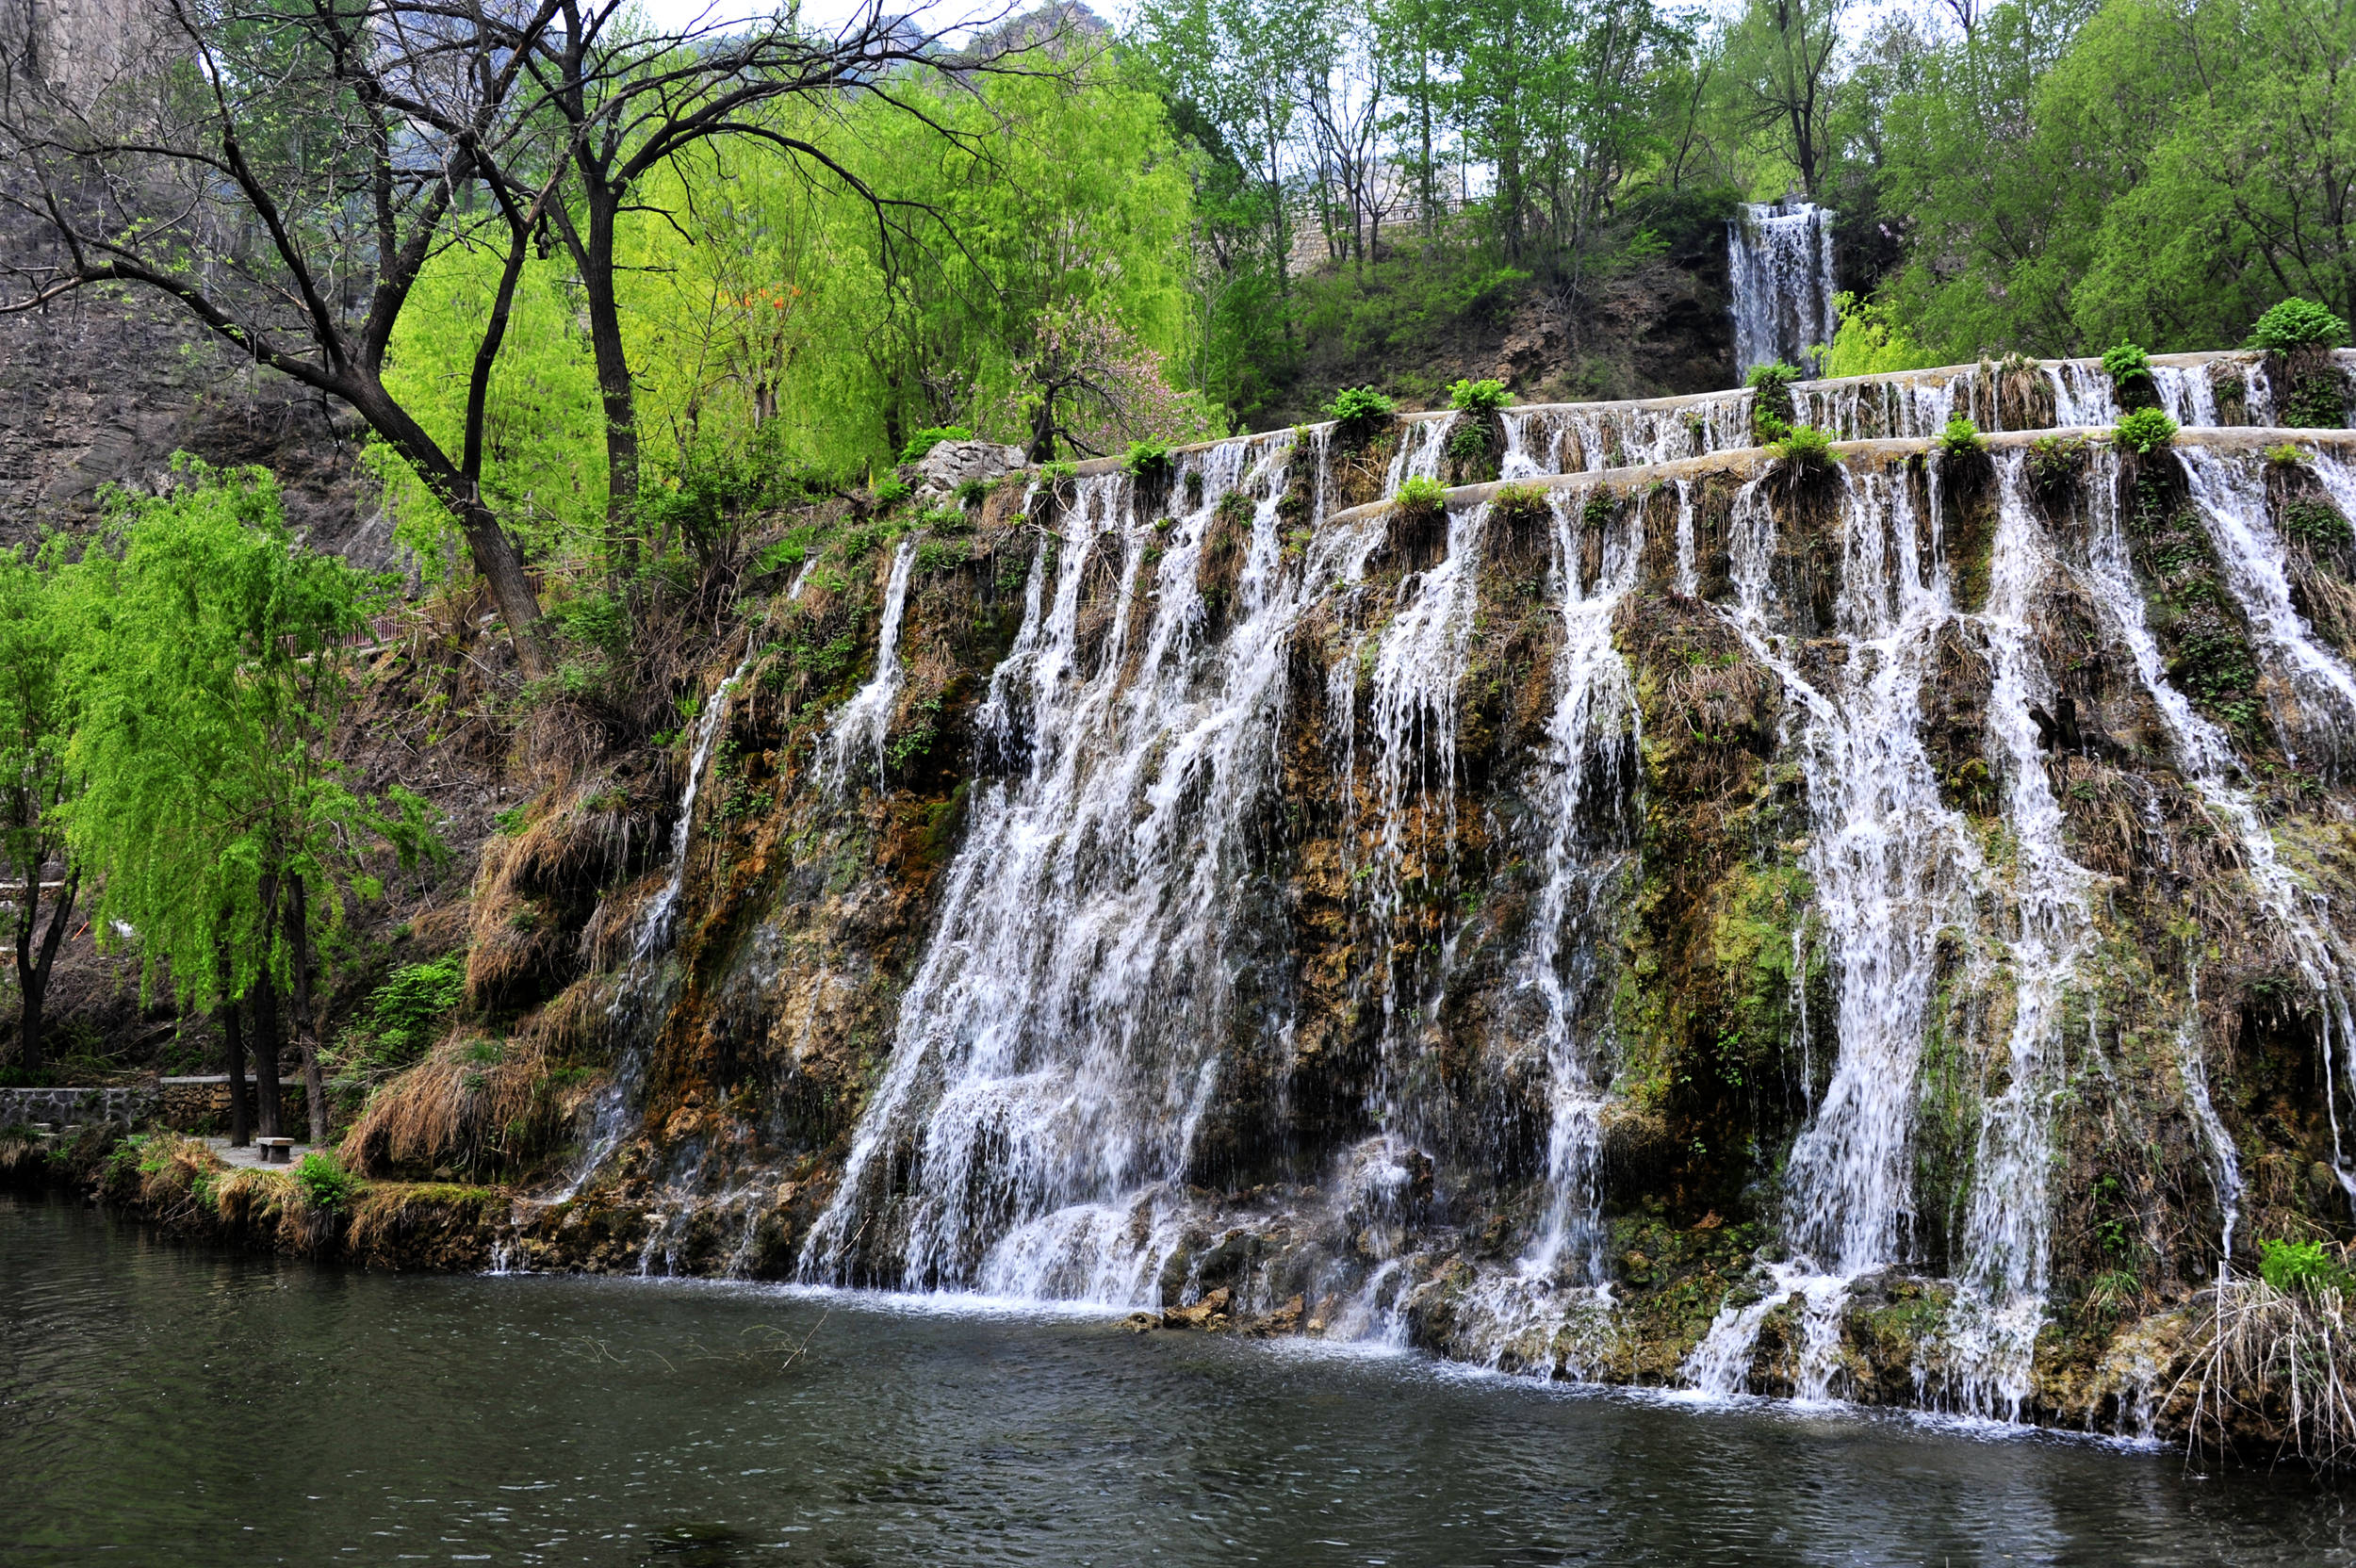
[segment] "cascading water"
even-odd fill
[[[1743,376],[1757,367],[1779,362],[1805,367],[1812,351],[1829,344],[1835,325],[1832,232],[1834,213],[1806,200],[1749,204],[1728,225],[1737,376]]]
[[[918,540],[909,536],[898,544],[889,576],[881,615],[875,668],[868,681],[844,704],[823,743],[821,768],[831,785],[840,790],[847,784],[853,771],[871,759],[877,785],[884,777],[884,740],[906,678],[897,647]]]
[[[1534,860],[1542,880],[1513,968],[1513,995],[1534,1004],[1535,1029],[1513,1017],[1521,1040],[1542,1048],[1546,1064],[1548,1127],[1544,1177],[1545,1207],[1536,1237],[1512,1271],[1476,1280],[1459,1305],[1461,1348],[1494,1366],[1509,1361],[1550,1375],[1587,1376],[1600,1361],[1612,1306],[1597,1180],[1608,1064],[1590,1004],[1608,940],[1607,902],[1633,861],[1637,824],[1638,718],[1633,686],[1612,632],[1620,601],[1635,585],[1644,547],[1644,506],[1630,506],[1627,521],[1606,532],[1596,579],[1583,584],[1585,497],[1561,491],[1550,496],[1563,642],[1553,669],[1557,697],[1530,791],[1543,838]]]
[[[733,694],[758,656],[758,648],[748,648],[739,664],[712,692],[697,723],[672,836],[670,860],[663,884],[640,918],[626,977],[612,1005],[616,1014],[637,1003],[646,988],[653,961],[666,950],[674,938],[678,904],[684,888],[695,810],[700,788]],[[553,1200],[562,1201],[574,1197],[619,1146],[628,1130],[630,1115],[646,1066],[643,1048],[623,1051],[613,1077],[600,1093],[592,1111],[583,1157]]]
[[[2277,727],[2295,764],[2302,744],[2321,753],[2322,760],[2338,769],[2346,766],[2356,733],[2356,678],[2345,663],[2314,640],[2311,628],[2294,606],[2282,545],[2269,519],[2265,481],[2244,461],[2188,447],[2179,454],[2193,499],[2211,536],[2228,585],[2248,624],[2285,675],[2298,705],[2297,713],[2277,713]],[[2337,462],[2316,453],[2308,460],[2329,490],[2348,491],[2351,479]]]
[[[2032,621],[2038,596],[2056,575],[2057,558],[2022,490],[2022,457],[2013,452],[2000,460],[1998,520],[1987,607],[1975,619],[1992,672],[1988,725],[2004,750],[2004,820],[2017,848],[2008,876],[1991,877],[1986,894],[2009,904],[2005,956],[2013,991],[2004,1091],[1984,1101],[1974,1152],[1955,1297],[1948,1316],[1945,1376],[1951,1397],[1967,1410],[2016,1421],[2029,1392],[2034,1340],[2044,1322],[2050,1245],[2051,1125],[2065,1001],[2091,939],[2090,877],[2064,848],[2064,821],[2030,709],[2052,700],[2056,686],[2037,651]]]
[[[966,842],[948,874],[937,932],[902,1003],[890,1066],[858,1130],[837,1197],[810,1235],[799,1265],[805,1278],[1125,1303],[1147,1299],[1181,1210],[1195,1127],[1218,1081],[1232,1018],[1231,981],[1252,940],[1243,907],[1253,819],[1270,786],[1275,728],[1288,691],[1286,635],[1307,604],[1363,564],[1381,528],[1318,531],[1304,561],[1287,568],[1276,514],[1297,450],[1282,436],[1229,442],[1196,456],[1205,502],[1158,539],[1159,563],[1146,566],[1153,531],[1129,524],[1119,475],[1083,482],[1054,562],[1034,561],[1021,633],[995,673],[977,723],[996,755],[1026,760],[1013,776],[977,786]],[[1252,498],[1252,528],[1235,584],[1233,633],[1204,647],[1198,572],[1220,498],[1232,488]]]
[[[2115,452],[2097,453],[2087,486],[2091,498],[2086,575],[2098,598],[2108,607],[2143,687],[2168,732],[2181,772],[2213,811],[2232,825],[2242,850],[2245,869],[2264,906],[2281,922],[2296,955],[2302,980],[2316,1003],[2326,1099],[2331,1131],[2333,1174],[2356,1213],[2356,1177],[2344,1148],[2337,1101],[2342,1085],[2356,1092],[2356,1006],[2349,990],[2350,960],[2324,895],[2306,890],[2281,861],[2272,833],[2255,802],[2233,779],[2241,769],[2226,733],[2196,710],[2188,698],[2167,678],[2167,662],[2149,626],[2120,514],[2120,464]]]
[[[1811,830],[1802,864],[1811,876],[1837,981],[1837,1054],[1831,1079],[1792,1149],[1786,1179],[1786,1229],[1796,1257],[1777,1269],[1771,1297],[1803,1296],[1811,1354],[1802,1358],[1802,1396],[1827,1396],[1828,1346],[1849,1282],[1903,1258],[1913,1216],[1908,1167],[1915,1080],[1931,989],[1938,927],[1964,918],[1962,902],[1979,858],[1977,845],[1941,797],[1919,736],[1919,701],[1934,633],[1952,614],[1945,583],[1918,559],[1917,531],[1904,483],[1873,475],[1843,478],[1841,586],[1834,619],[1845,657],[1819,671],[1804,671],[1793,658],[1802,638],[1775,586],[1776,522],[1762,492],[1775,474],[1743,487],[1730,526],[1737,604],[1729,619],[1754,654],[1782,679],[1807,790]],[[1738,1393],[1764,1311],[1727,1310],[1713,1326],[1686,1370],[1705,1393]]]

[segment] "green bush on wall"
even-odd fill
[[[1988,445],[1973,421],[1964,416],[1955,416],[1949,419],[1937,441],[1939,451],[1954,458],[1987,452]]]
[[[1396,416],[1396,404],[1393,399],[1369,386],[1340,390],[1322,411],[1336,426],[1335,436],[1347,446],[1363,443]]]
[[[1449,387],[1449,406],[1453,411],[1477,416],[1485,416],[1513,403],[1514,398],[1500,379],[1487,378],[1479,380],[1460,379]]]
[[[2249,338],[2250,347],[2280,353],[2301,349],[2332,348],[2346,344],[2349,331],[2348,322],[2321,304],[2294,296],[2273,306],[2259,318]]]
[[[1395,497],[1397,506],[1403,512],[1427,515],[1445,507],[1446,489],[1437,480],[1419,476],[1405,480]]]
[[[2179,429],[2177,422],[2162,410],[2146,408],[2133,411],[2121,416],[2113,433],[2113,441],[2120,449],[2146,454],[2169,443]]]
[[[2137,381],[2148,382],[2151,379],[2151,368],[2149,355],[2144,350],[2129,342],[2123,342],[2104,352],[2102,358],[2102,368],[2117,387]]]

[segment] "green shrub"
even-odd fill
[[[2276,466],[2285,467],[2299,467],[2305,462],[2305,453],[2294,444],[2282,443],[2267,449],[2266,454],[2268,461]]]
[[[336,1155],[330,1152],[316,1151],[306,1155],[294,1171],[294,1179],[312,1207],[331,1213],[346,1213],[364,1189],[365,1184],[356,1176],[345,1170]]]
[[[1988,451],[1988,444],[1969,416],[1951,416],[1937,440],[1938,447],[1946,456],[1958,457],[1980,454]]]
[[[1170,448],[1166,444],[1150,440],[1131,442],[1124,462],[1125,472],[1143,484],[1166,482],[1172,472],[1173,461]]]
[[[959,426],[925,428],[913,433],[903,446],[897,461],[902,464],[919,463],[936,447],[945,442],[973,440],[975,434],[972,430]]]
[[[2260,1273],[2266,1284],[2281,1292],[2347,1290],[2352,1283],[2349,1272],[2327,1256],[2323,1242],[2294,1243],[2276,1239],[2262,1239]]]
[[[1449,387],[1449,406],[1457,412],[1479,416],[1485,416],[1512,404],[1515,400],[1500,379],[1488,378],[1477,380],[1460,379]]]
[[[1335,435],[1347,445],[1359,444],[1369,438],[1396,416],[1396,404],[1391,398],[1371,387],[1363,386],[1339,391],[1322,411],[1336,426]]]
[[[888,507],[896,505],[908,499],[914,493],[912,485],[893,476],[875,484],[873,492],[875,500],[880,504]]]
[[[1793,426],[1769,448],[1775,457],[1803,468],[1823,468],[1832,466],[1831,439],[1826,433],[1809,426]]]
[[[1447,450],[1448,457],[1461,461],[1475,460],[1485,455],[1489,447],[1489,431],[1485,422],[1468,422],[1462,425],[1451,433],[1448,442]]]
[[[969,479],[956,486],[955,495],[961,505],[969,508],[980,505],[997,487],[997,480]]]
[[[2160,409],[2137,409],[2121,416],[2112,436],[2114,443],[2121,449],[2146,454],[2169,443],[2179,429],[2175,420]]]
[[[1441,510],[1445,507],[1446,489],[1437,480],[1419,476],[1406,480],[1400,486],[1395,498],[1397,506],[1403,512],[1425,514]]]
[[[2284,533],[2314,549],[2333,549],[2345,547],[2351,542],[2352,532],[2348,522],[2331,503],[2318,499],[2305,498],[2291,501],[2283,508],[2282,524]]]
[[[2253,327],[2248,346],[2282,353],[2300,349],[2338,347],[2348,340],[2348,323],[2321,304],[2294,296],[2267,310]]]
[[[465,999],[466,954],[461,949],[426,962],[399,966],[369,997],[363,1017],[366,1025],[393,1054],[412,1059],[432,1043],[441,1020]]]
[[[1076,477],[1077,465],[1071,460],[1051,460],[1040,466],[1039,472],[1041,480],[1052,486],[1072,480]]]
[[[1769,446],[1783,440],[1790,433],[1795,414],[1789,387],[1804,376],[1797,368],[1780,362],[1753,368],[1743,384],[1753,391],[1752,426],[1754,442]]]
[[[2117,387],[2135,381],[2151,381],[2151,369],[2149,355],[2144,350],[2131,343],[2123,342],[2103,352],[2102,359],[2102,368]]]

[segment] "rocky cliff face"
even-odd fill
[[[517,1211],[512,1256],[543,1266],[722,1273],[1107,1303],[1423,1346],[1455,1358],[1558,1375],[1913,1402],[2010,1417],[2135,1426],[2184,1343],[2186,1303],[2265,1238],[2349,1235],[2356,1039],[2349,1035],[2356,436],[2262,428],[2283,367],[2219,355],[2166,366],[2161,390],[2205,424],[2141,456],[2053,425],[2116,416],[2085,366],[1999,366],[1795,389],[1795,411],[1850,438],[1814,464],[1751,445],[1749,393],[1252,436],[1182,453],[1167,474],[1020,475],[965,511],[844,527],[773,580],[764,614],[680,745],[690,786],[674,858],[599,858],[616,801],[610,780],[577,780],[478,887],[478,991],[520,1021],[503,1071],[565,1172]],[[1923,438],[1966,408],[1997,433],[1984,452],[1939,452]],[[1385,500],[1415,475],[1457,482],[1439,503]]]

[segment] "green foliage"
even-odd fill
[[[1446,453],[1449,458],[1460,461],[1475,461],[1486,455],[1490,445],[1490,431],[1484,421],[1461,424],[1448,437]]]
[[[2112,434],[2113,441],[2119,449],[2146,454],[2168,444],[2177,433],[2177,423],[2162,410],[2149,408],[2131,411],[2121,416]]]
[[[2321,1241],[2297,1243],[2266,1237],[2261,1240],[2261,1276],[2268,1286],[2284,1293],[2302,1292],[2313,1294],[2328,1290],[2345,1292],[2356,1287],[2356,1282],[2346,1268],[2329,1256]]]
[[[1335,438],[1345,445],[1356,445],[1367,440],[1396,416],[1395,400],[1374,388],[1362,386],[1339,391],[1325,406],[1322,413],[1335,424]]]
[[[1988,445],[1970,417],[1958,415],[1951,417],[1937,439],[1937,446],[1943,454],[1953,458],[1986,453]]]
[[[2075,481],[2086,449],[2086,438],[2047,434],[2036,437],[2030,442],[2026,461],[2029,477],[2034,487],[2051,499]]]
[[[361,1013],[365,1024],[394,1057],[402,1062],[413,1060],[431,1045],[442,1021],[464,1001],[467,960],[463,949],[428,961],[397,967],[369,997]]]
[[[908,501],[915,494],[913,485],[893,476],[873,484],[872,494],[878,504],[888,508]]]
[[[2324,306],[2303,298],[2291,297],[2267,309],[2253,326],[2247,343],[2250,347],[2282,353],[2303,349],[2334,348],[2348,343],[2348,322]]]
[[[961,505],[970,508],[979,506],[996,487],[996,480],[970,479],[959,483],[955,490],[955,495]]]
[[[1836,296],[1837,328],[1819,368],[1819,374],[1826,378],[1890,373],[1938,367],[1941,362],[1938,355],[1916,344],[1897,320],[1895,312],[1888,303],[1864,301],[1855,293],[1843,291]]]
[[[945,442],[969,441],[974,438],[974,432],[959,424],[921,430],[910,436],[900,449],[897,460],[901,465],[920,463],[936,447]]]
[[[1459,413],[1484,417],[1513,403],[1514,399],[1502,381],[1496,379],[1458,380],[1449,387],[1449,407]]]
[[[2291,468],[2300,467],[2305,463],[2306,455],[2299,447],[2290,443],[2282,443],[2267,448],[2266,455],[2268,462],[2280,467]]]
[[[731,558],[738,533],[751,517],[766,510],[803,500],[827,489],[826,481],[786,450],[783,427],[773,423],[741,437],[711,433],[692,436],[648,466],[638,500],[639,515],[662,542],[682,540],[707,569]]]
[[[1431,514],[1445,508],[1446,489],[1436,479],[1417,476],[1407,479],[1401,483],[1395,497],[1395,503],[1400,512],[1412,514]]]
[[[1131,443],[1123,462],[1124,471],[1140,483],[1149,485],[1166,482],[1173,471],[1173,459],[1170,448],[1161,443],[1148,440]]]
[[[2288,536],[2313,550],[2327,550],[2346,547],[2351,541],[2350,522],[2331,502],[2314,498],[2299,498],[2287,503],[2282,510],[2282,528]]]
[[[2102,368],[2116,386],[2123,388],[2133,383],[2151,381],[2151,368],[2149,355],[2145,351],[2130,342],[2122,342],[2105,351],[2102,357]]]
[[[311,1207],[331,1214],[348,1214],[367,1186],[360,1177],[345,1170],[334,1152],[315,1151],[306,1154],[293,1171],[293,1179]]]
[[[426,802],[397,786],[372,800],[349,786],[331,745],[353,688],[348,649],[366,633],[388,586],[292,541],[272,479],[263,470],[215,471],[184,458],[171,492],[149,500],[117,496],[109,508],[110,542],[90,547],[77,566],[74,590],[90,631],[70,667],[86,712],[70,755],[88,781],[70,821],[74,852],[102,881],[97,921],[107,943],[133,930],[146,984],[168,973],[185,1007],[208,1008],[221,993],[241,994],[265,969],[284,980],[289,964],[285,898],[291,878],[303,878],[310,925],[325,934],[341,921],[344,890],[373,897],[379,887],[373,865],[443,854]]]
[[[1833,464],[1830,435],[1810,426],[1795,426],[1768,448],[1774,456],[1803,470],[1829,468]]]
[[[1757,444],[1774,445],[1784,440],[1790,433],[1795,411],[1790,389],[1792,384],[1804,378],[1799,368],[1779,362],[1752,368],[1743,384],[1754,393],[1751,408],[1753,438]]]

